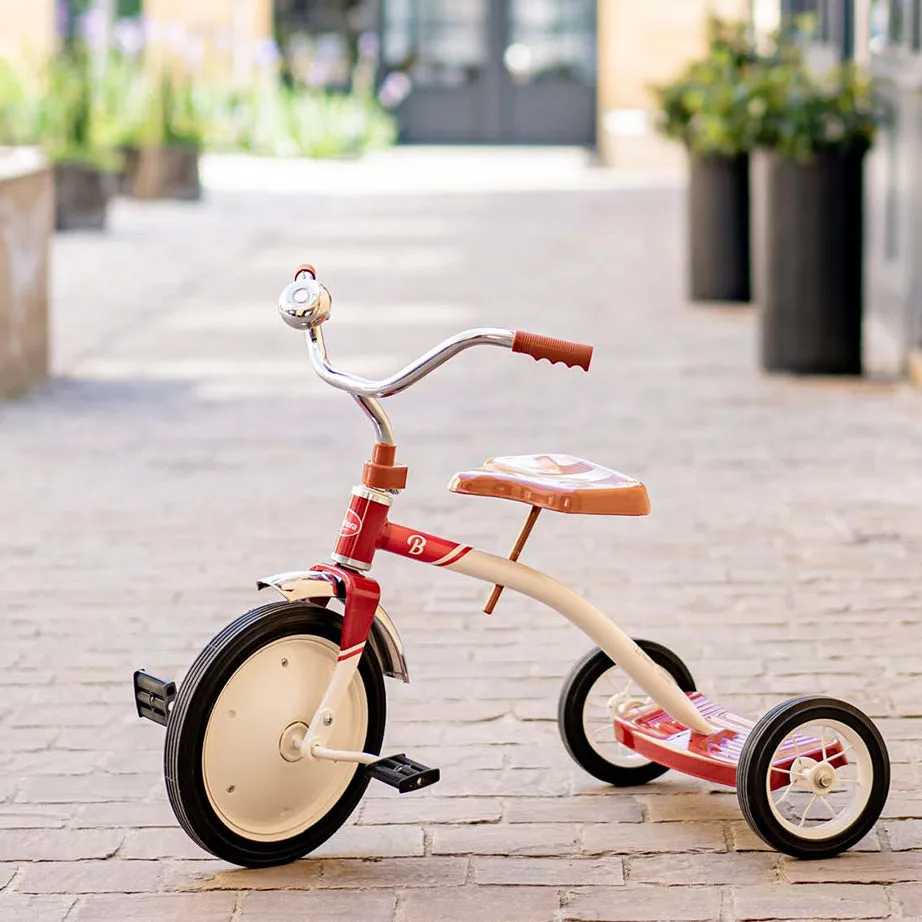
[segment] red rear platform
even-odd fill
[[[675,720],[656,704],[634,710],[627,716],[614,716],[615,738],[624,745],[651,760],[690,775],[735,788],[737,766],[744,743],[754,725],[753,721],[743,718],[712,702],[699,692],[688,693],[689,699],[710,724],[718,729],[710,735],[696,734]],[[822,758],[822,743],[815,737],[800,736],[785,742],[774,764],[780,768],[789,768],[795,757],[809,757],[819,762]],[[841,744],[836,741],[826,747],[827,758],[841,752]],[[789,775],[778,773],[777,780],[772,783],[773,788],[790,783]]]

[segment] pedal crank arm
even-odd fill
[[[366,765],[370,765],[380,760],[383,757],[363,752],[330,749],[316,744],[311,751],[311,756],[316,760],[325,760],[337,762],[352,762]]]

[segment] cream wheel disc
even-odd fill
[[[872,758],[868,745],[857,731],[837,720],[818,720],[799,726],[787,735],[777,749],[766,779],[766,792],[769,806],[777,822],[787,831],[801,838],[818,840],[829,839],[850,828],[863,812],[870,798],[874,774]],[[786,746],[788,753],[794,747],[796,755],[789,767],[778,767],[778,750]],[[809,740],[813,758],[797,753],[798,740]]]
[[[292,751],[292,737],[297,738],[299,725],[308,725],[327,687],[340,652],[337,645],[323,637],[299,633],[273,641],[247,658],[236,670],[221,691],[209,716],[202,746],[202,766],[205,789],[211,806],[229,829],[250,840],[273,842],[295,837],[323,818],[341,798],[356,772],[356,764],[299,759]],[[336,718],[328,746],[339,750],[363,750],[368,726],[368,704],[362,679],[357,672]]]

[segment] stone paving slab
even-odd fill
[[[359,918],[368,922],[559,922],[565,920],[903,919],[922,916],[920,655],[922,651],[922,393],[884,376],[859,382],[761,377],[755,369],[756,323],[750,309],[690,306],[683,301],[682,197],[676,188],[601,187],[594,182],[551,191],[436,193],[332,192],[313,186],[283,195],[214,189],[201,205],[117,203],[109,234],[59,237],[53,255],[57,378],[22,399],[0,405],[0,770],[0,921],[81,922],[102,919],[218,921]],[[523,556],[584,592],[630,632],[669,644],[687,660],[702,690],[744,713],[758,715],[784,696],[826,692],[847,697],[876,717],[893,755],[893,788],[882,824],[853,852],[830,862],[799,863],[764,850],[743,823],[733,794],[671,773],[641,789],[609,790],[570,762],[554,721],[560,682],[588,645],[578,631],[507,592],[491,618],[479,612],[487,590],[456,577],[381,559],[375,570],[408,649],[412,684],[390,683],[387,745],[443,768],[441,784],[408,797],[373,787],[351,822],[313,857],[284,868],[247,872],[214,860],[183,837],[166,803],[160,767],[162,732],[134,717],[129,684],[134,667],[180,676],[212,634],[258,601],[254,579],[325,558],[370,442],[371,430],[350,402],[312,379],[300,339],[277,320],[274,303],[294,264],[314,261],[335,296],[327,343],[337,364],[370,375],[389,372],[445,336],[476,324],[515,327],[596,343],[589,376],[497,351],[470,352],[392,403],[392,417],[412,488],[395,504],[394,519],[504,552],[524,516],[520,506],[447,494],[449,475],[494,454],[565,450],[643,477],[655,512],[645,521],[544,515]]]

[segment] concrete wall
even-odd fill
[[[598,147],[602,162],[617,166],[671,166],[682,160],[684,154],[677,145],[665,143],[652,134],[650,123],[655,106],[649,86],[669,80],[690,60],[704,51],[705,27],[708,13],[712,11],[729,18],[749,18],[749,0],[598,0]]]
[[[12,395],[43,379],[47,375],[49,364],[49,253],[53,224],[53,175],[31,152],[20,151],[15,155],[0,154],[0,398]]]

